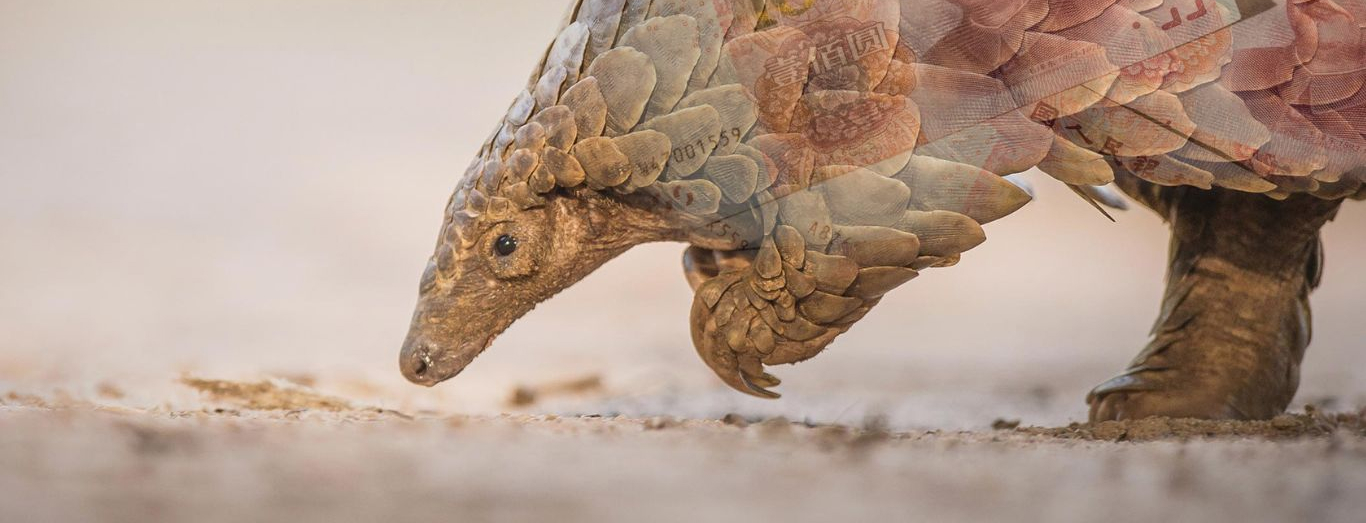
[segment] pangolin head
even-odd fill
[[[647,55],[630,48],[589,50],[589,25],[575,22],[564,29],[528,88],[520,94],[466,173],[449,204],[438,245],[423,277],[419,302],[400,359],[401,370],[410,381],[430,386],[455,376],[488,347],[494,338],[539,303],[580,280],[612,258],[643,242],[675,240],[729,249],[743,242],[739,224],[704,232],[706,223],[715,222],[722,197],[720,188],[705,179],[685,179],[700,170],[708,155],[670,136],[682,129],[705,129],[704,137],[738,140],[739,125],[732,135],[722,135],[719,113],[702,98],[692,101],[674,99],[663,106],[681,106],[667,117],[649,122],[647,107],[656,86],[656,71]]]
[[[652,226],[654,212],[630,198],[612,197],[586,187],[539,193],[528,188],[526,181],[507,183],[517,176],[515,164],[528,158],[527,148],[518,148],[501,159],[476,161],[448,205],[437,247],[421,278],[419,299],[399,362],[404,376],[414,383],[431,386],[454,377],[493,342],[494,338],[541,302],[583,278],[609,260],[641,243],[665,238],[667,229]],[[534,171],[554,176],[538,157]],[[543,148],[536,156],[547,154]]]

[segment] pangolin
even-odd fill
[[[449,201],[436,249],[421,280],[419,304],[402,351],[401,370],[410,381],[429,386],[454,377],[525,312],[637,244],[662,241],[687,242],[683,266],[695,293],[690,325],[696,352],[727,386],[768,399],[780,381],[767,368],[811,359],[867,314],[884,295],[929,269],[951,266],[986,238],[982,226],[1019,210],[1032,197],[1008,176],[1038,167],[1102,210],[1126,204],[1114,187],[1160,214],[1173,228],[1167,291],[1151,341],[1125,371],[1094,389],[1087,399],[1093,421],[1165,415],[1204,418],[1267,418],[1284,411],[1297,387],[1300,362],[1310,337],[1308,294],[1317,285],[1322,261],[1319,231],[1346,199],[1363,197],[1366,119],[1365,0],[577,0],[530,80],[474,159]]]

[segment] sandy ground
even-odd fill
[[[781,401],[754,400],[724,389],[695,357],[685,328],[690,296],[679,271],[677,244],[640,247],[527,316],[458,379],[434,389],[411,387],[396,372],[397,351],[449,189],[548,41],[562,6],[543,1],[337,0],[129,0],[116,3],[0,1],[0,521],[365,521],[401,519],[659,520],[1041,520],[1360,521],[1366,504],[1366,446],[1358,413],[1366,404],[1365,307],[1366,205],[1349,206],[1325,234],[1329,259],[1324,288],[1314,295],[1316,333],[1294,409],[1314,412],[1259,425],[1215,426],[1161,423],[1083,428],[1085,391],[1121,368],[1142,345],[1160,296],[1166,243],[1162,225],[1146,211],[1122,213],[1114,225],[1038,175],[1039,201],[987,230],[992,239],[953,269],[929,274],[894,294],[821,359],[775,372],[785,380]]]
[[[68,400],[63,405],[11,394],[0,409],[0,491],[10,521],[348,521],[411,520],[638,521],[827,520],[964,521],[1358,521],[1366,504],[1357,494],[1366,488],[1366,426],[1361,417],[1312,413],[1251,424],[1154,420],[1052,429],[1016,428],[1002,421],[994,431],[893,431],[878,419],[853,427],[729,415],[720,420],[539,415],[445,416],[416,415],[361,405],[282,381],[242,383],[189,379],[182,384],[201,391],[212,406],[194,411],[108,407]]]

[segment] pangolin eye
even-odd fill
[[[500,256],[508,256],[514,253],[518,246],[518,242],[516,238],[510,235],[505,234],[498,237],[495,241],[493,247],[496,254]]]

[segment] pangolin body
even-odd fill
[[[481,274],[472,254],[493,242],[501,252],[517,238],[488,231],[559,200],[607,198],[622,204],[602,213],[644,212],[656,219],[640,226],[678,230],[655,238],[691,241],[684,265],[697,293],[692,312],[693,341],[703,360],[732,388],[766,397],[778,382],[764,367],[808,360],[866,314],[885,294],[932,267],[946,267],[986,239],[981,225],[1008,216],[1031,198],[1006,176],[1037,167],[1097,204],[1121,205],[1104,187],[1119,178],[1154,187],[1222,188],[1282,200],[1306,193],[1332,201],[1362,194],[1366,122],[1366,50],[1359,21],[1366,21],[1366,1],[1342,0],[579,0],[527,85],[467,172],[452,199],[423,292],[470,293],[468,278],[504,278]],[[432,341],[414,333],[404,356],[410,377],[439,363]],[[421,309],[415,326],[445,322],[432,305]],[[523,301],[543,299],[582,275],[547,282],[549,289]],[[463,353],[443,377],[455,374],[474,356]],[[516,318],[489,322],[496,332]],[[479,338],[476,355],[495,331]]]

